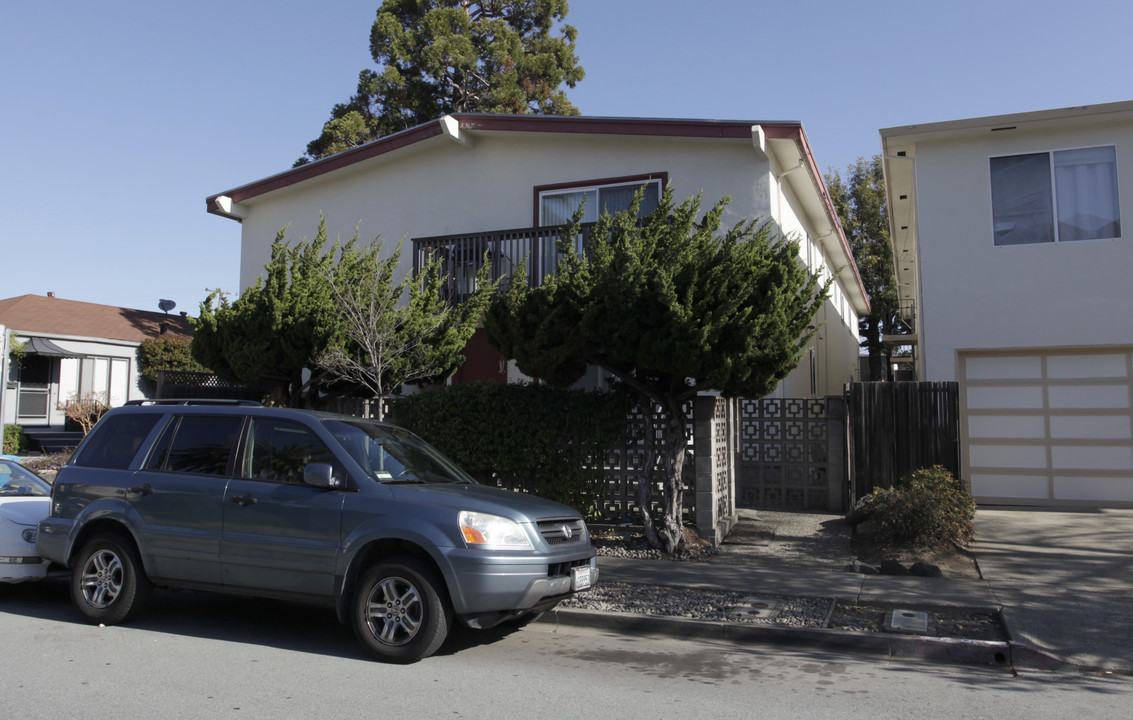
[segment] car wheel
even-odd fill
[[[433,654],[445,640],[451,625],[451,613],[444,592],[444,584],[434,570],[413,558],[403,557],[381,562],[368,570],[359,582],[354,596],[352,622],[356,636],[369,653],[379,660],[396,663],[411,663]]]
[[[139,613],[148,601],[152,588],[133,543],[117,535],[101,535],[87,542],[80,551],[72,570],[71,593],[73,603],[81,615],[90,622],[110,625],[120,623]]]

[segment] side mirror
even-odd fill
[[[345,485],[342,481],[334,476],[332,464],[326,463],[309,463],[304,467],[303,479],[304,483],[316,487],[332,489],[340,489]]]

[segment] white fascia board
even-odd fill
[[[461,129],[459,121],[454,117],[450,115],[445,115],[440,118],[440,127],[444,135],[453,141],[467,148],[471,148],[473,143],[470,133]]]
[[[233,202],[231,197],[222,194],[215,199],[215,204],[222,214],[235,219],[242,220],[248,218],[248,210],[246,206],[239,204]]]

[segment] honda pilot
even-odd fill
[[[575,510],[542,498],[481,485],[431,446],[403,428],[362,418],[237,402],[135,401],[107,413],[59,472],[53,488],[50,515],[39,524],[37,542],[40,555],[71,569],[70,592],[75,609],[90,623],[120,624],[143,610],[153,587],[193,589],[331,605],[370,654],[383,661],[407,663],[429,656],[442,645],[454,620],[475,628],[526,622],[597,581],[598,571],[586,524]]]

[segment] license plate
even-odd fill
[[[577,592],[589,589],[591,586],[591,570],[589,566],[572,568],[572,590]]]

